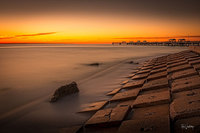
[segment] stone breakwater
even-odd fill
[[[73,127],[65,128],[60,129],[60,132],[73,133],[88,133],[92,132],[111,133],[141,133],[145,132],[158,133],[168,133],[173,132],[178,133],[182,132],[187,133],[195,132],[200,132],[200,58],[200,54],[196,51],[187,50],[177,53],[152,59],[146,62],[139,68],[135,70],[128,76],[128,80],[121,83],[121,87],[115,89],[106,95],[111,96],[110,100],[93,103],[84,109],[80,111],[81,113],[90,112],[95,112],[83,125],[77,125]]]

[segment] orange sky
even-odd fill
[[[120,14],[118,15],[114,14],[98,13],[94,14],[90,13],[64,13],[61,12],[57,13],[25,14],[12,14],[4,15],[0,14],[1,19],[0,24],[0,43],[56,43],[79,44],[100,44],[116,42],[121,41],[135,41],[139,40],[156,41],[164,41],[168,40],[167,36],[168,37],[187,36],[196,36],[188,38],[191,40],[200,40],[200,19],[195,17],[189,18],[177,18],[169,19],[169,17],[161,16],[153,16],[144,15],[139,13],[130,15],[124,14]]]

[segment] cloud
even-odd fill
[[[0,37],[0,40],[5,39],[11,39],[19,37],[24,37],[35,36],[39,36],[48,35],[55,34],[58,32],[45,32],[47,33],[43,33],[29,34],[18,35],[5,37]]]
[[[11,39],[16,37],[0,37],[0,41],[2,39]]]
[[[116,38],[112,38],[115,39],[164,39],[177,38],[189,38],[187,37],[192,38],[200,38],[200,36],[173,36],[169,37],[130,37]]]
[[[20,37],[31,36],[38,36],[45,35],[56,34],[58,32],[48,32],[44,33],[31,34],[17,35],[16,36],[16,37]]]

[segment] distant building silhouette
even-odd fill
[[[179,39],[178,42],[182,43],[186,42],[186,39]]]
[[[169,39],[169,42],[174,43],[172,42],[176,42],[176,39]]]
[[[122,45],[126,45],[127,44],[126,41],[122,41],[121,43]]]

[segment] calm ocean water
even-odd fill
[[[72,81],[77,81],[79,82],[85,78],[94,74],[95,73],[104,69],[107,67],[126,59],[131,58],[137,58],[157,55],[161,54],[178,52],[187,48],[176,47],[154,46],[123,46],[101,45],[65,45],[47,44],[17,45],[0,45],[0,110],[0,114],[3,114],[11,110],[27,103],[36,99],[50,94],[57,88],[62,85]],[[95,63],[96,62],[103,63],[99,67],[89,66],[85,64]]]

